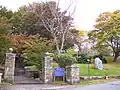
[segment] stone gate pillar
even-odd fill
[[[42,71],[42,75],[41,80],[45,83],[49,83],[53,81],[53,75],[52,64],[53,58],[49,56],[45,56],[44,61],[43,59],[43,63],[42,66],[43,64]]]
[[[67,66],[66,69],[66,81],[71,84],[76,84],[80,83],[80,74],[79,67],[75,66],[71,65],[73,66]]]
[[[15,62],[15,57],[16,55],[12,53],[6,53],[5,67],[4,76],[4,80],[8,82],[14,82],[14,76]]]

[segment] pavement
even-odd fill
[[[11,86],[1,87],[0,90],[55,90],[67,88],[71,88],[68,86],[58,86],[46,84],[30,84],[32,85],[28,84],[30,85],[23,84],[25,85],[21,84],[23,85],[15,85]]]
[[[39,80],[36,80],[32,78],[29,78],[25,76],[15,76],[15,78],[14,82],[17,84],[43,84],[43,82]]]
[[[15,85],[7,86],[2,86],[1,85],[0,90],[54,90],[66,88],[70,87],[70,85],[63,85],[65,86],[57,85],[47,84],[43,84],[43,82],[39,80],[36,80],[32,78],[30,78],[23,76],[15,76],[15,80],[14,80],[16,84]]]
[[[29,84],[25,84],[19,85],[21,84],[11,86],[3,87],[0,88],[0,90],[120,90],[120,81],[115,81],[117,82],[113,82],[102,84],[93,85],[87,86],[77,86],[73,85],[72,87],[72,85],[62,86],[58,86],[47,84],[31,84],[27,85]]]
[[[42,84],[40,81],[29,78],[22,76],[17,76],[15,79],[15,80],[17,83],[17,84],[9,86],[2,86],[1,85],[0,90],[120,90],[120,81],[116,81],[102,84],[92,85],[86,86],[72,85],[58,85],[46,84]]]
[[[73,88],[59,89],[57,90],[120,90],[120,81],[117,81],[113,82],[102,84],[93,85],[80,87]]]

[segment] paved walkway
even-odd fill
[[[64,88],[71,87],[69,85],[67,86],[59,86],[47,84],[42,84],[44,83],[38,80],[34,80],[34,79],[23,76],[15,76],[15,81],[16,85],[9,86],[3,87],[4,86],[0,87],[0,90],[54,90]]]
[[[20,84],[9,86],[4,87],[0,87],[0,90],[120,90],[120,81],[111,82],[109,83],[101,84],[86,86],[82,87],[80,86],[76,86],[72,85],[74,86],[71,85],[59,86],[47,84],[39,84],[42,82],[39,82],[39,81],[28,78],[21,76],[17,77],[16,76],[16,80],[19,80],[16,82],[20,83]]]
[[[2,88],[0,90],[47,90],[45,89],[49,87],[50,88],[55,86],[51,85],[45,85],[39,84],[35,85],[35,84],[28,85],[24,84],[26,85],[16,85],[4,87],[0,87]]]
[[[0,90],[55,90],[59,89],[70,88],[69,84],[68,86],[58,86],[46,84],[28,84],[30,85],[24,84],[25,85],[21,84],[23,85],[18,84],[20,85],[15,85],[11,86],[1,87]]]
[[[32,78],[30,78],[23,76],[15,76],[15,83],[18,84],[42,84],[43,82],[39,80],[36,80]]]

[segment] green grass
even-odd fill
[[[107,64],[103,64],[104,68],[103,70],[99,70],[95,69],[95,68],[94,64],[91,64],[89,65],[90,69],[89,68],[90,72],[90,76],[99,76],[112,75],[120,75],[120,57],[116,63],[114,62],[112,62],[113,57],[109,56],[111,57],[106,57],[106,60],[109,62]],[[75,64],[75,65],[80,67],[80,75],[83,76],[88,76],[88,64]]]
[[[54,81],[56,82],[52,82],[51,84],[56,85],[68,85],[68,83],[63,81]]]
[[[6,82],[2,82],[1,81],[0,86],[10,86],[16,84],[14,83],[10,83]]]
[[[117,64],[104,64],[104,69],[103,70],[99,70],[95,69],[93,64],[90,64],[90,70],[89,68],[90,74],[90,76],[99,76],[112,75],[120,75],[120,65],[116,63]],[[86,64],[77,64],[75,65],[80,67],[80,75],[83,76],[88,76],[88,65]]]
[[[111,56],[107,57],[105,57],[108,62],[108,63],[103,65],[104,67],[104,69],[103,70],[99,70],[95,69],[94,64],[90,64],[90,70],[89,68],[90,72],[90,76],[100,76],[111,75],[109,76],[114,75],[120,75],[120,57],[119,60],[118,59],[117,63],[112,62],[113,57]],[[88,76],[88,64],[74,64],[79,67],[80,67],[80,75],[83,76]],[[56,67],[58,67],[58,64],[57,63],[53,63],[53,69]],[[26,68],[30,68],[30,70],[36,70],[35,66],[30,67],[32,66]]]
[[[37,71],[38,70],[35,65],[31,66],[26,66],[25,68],[32,71]]]
[[[89,65],[90,69],[89,68],[90,72],[90,76],[100,76],[111,75],[109,76],[116,75],[120,75],[120,57],[117,62],[118,63],[112,62],[113,57],[111,56],[108,57],[105,57],[108,62],[107,64],[103,64],[104,68],[103,70],[99,70],[95,69],[95,68],[94,64],[91,64]],[[80,67],[80,75],[83,76],[88,76],[88,64],[74,64],[79,67]],[[58,67],[58,64],[54,63],[53,64],[53,68]]]

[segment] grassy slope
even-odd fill
[[[99,76],[112,75],[120,75],[120,57],[117,63],[112,62],[113,57],[106,57],[106,58],[108,62],[107,64],[104,64],[104,68],[101,72],[101,70],[98,70],[94,68],[94,64],[90,64],[90,76]],[[74,64],[80,67],[80,75],[83,76],[88,76],[88,64]],[[58,64],[57,63],[53,63],[53,69],[56,67],[58,67]],[[34,68],[33,66],[31,70],[34,70]]]
[[[116,64],[117,65],[113,64],[104,64],[104,69],[102,70],[98,70],[93,67],[93,64],[91,64],[90,67],[90,75],[93,76],[98,76],[111,75],[120,75],[120,65]],[[80,67],[80,75],[83,76],[87,76],[88,74],[88,68],[87,64],[78,64],[76,65]]]
[[[90,72],[90,76],[98,76],[111,75],[120,75],[120,58],[117,63],[112,62],[112,57],[107,57],[106,59],[108,60],[108,64],[104,64],[104,69],[102,71],[100,70],[95,69],[93,64],[90,64],[90,70],[89,68]],[[88,74],[88,65],[86,64],[75,64],[80,67],[80,75],[83,76],[87,76]]]

